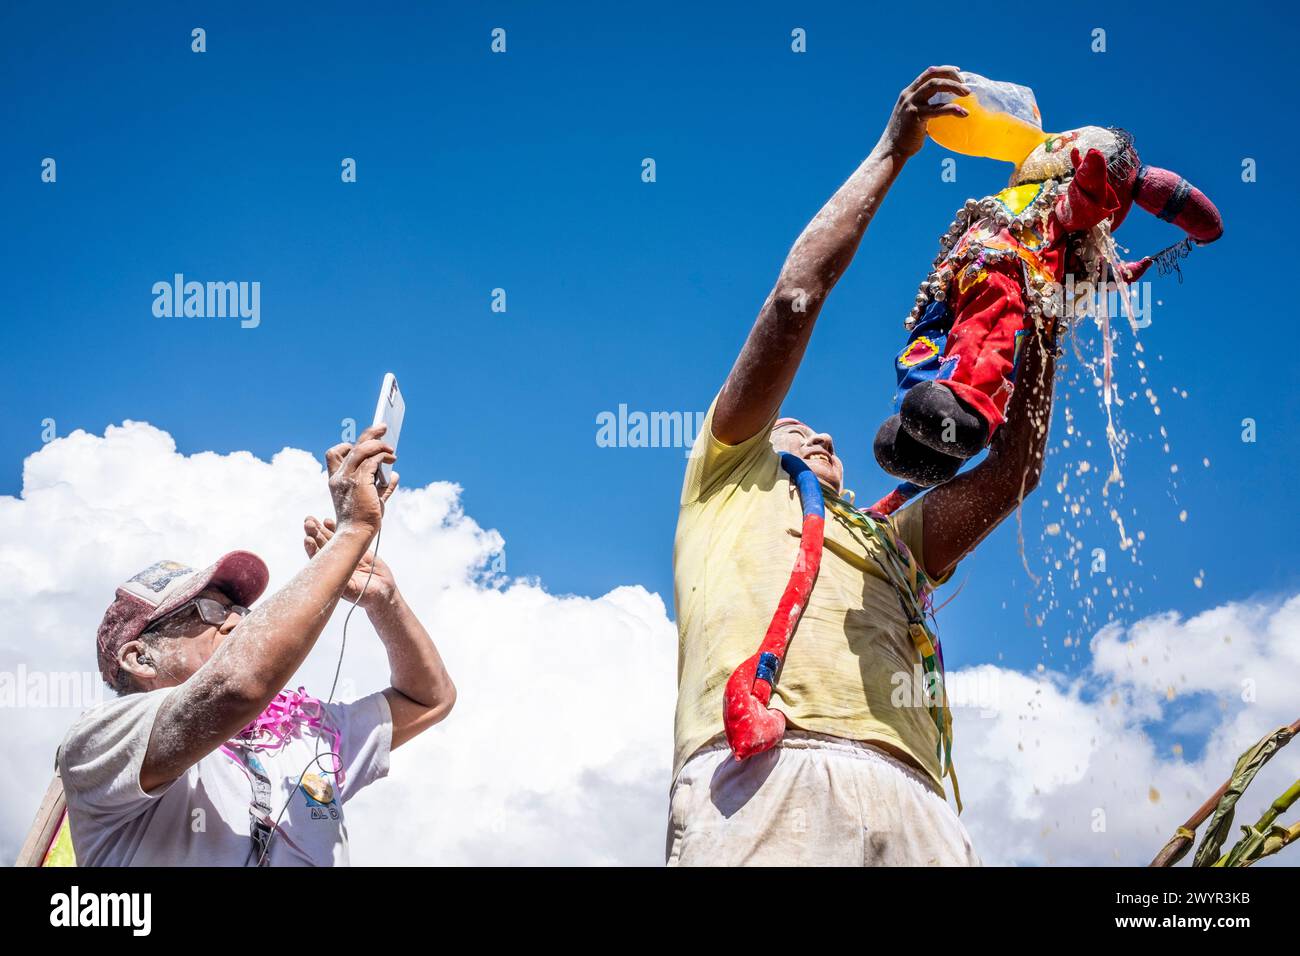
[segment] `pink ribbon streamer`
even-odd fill
[[[283,690],[270,701],[262,714],[240,731],[236,738],[239,745],[249,750],[266,752],[279,750],[291,739],[301,739],[305,727],[319,734],[327,734],[332,742],[331,750],[336,755],[340,755],[341,733],[328,721],[324,704],[300,687],[295,691]],[[345,778],[341,756],[335,756],[335,772],[338,786],[344,785]]]

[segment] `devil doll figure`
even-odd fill
[[[1207,197],[1174,172],[1141,164],[1129,134],[1124,130],[1091,126],[1048,137],[1017,167],[1008,188],[994,196],[967,202],[941,241],[941,249],[908,320],[909,338],[895,362],[898,384],[894,413],[879,429],[873,449],[880,466],[905,482],[872,510],[890,512],[919,490],[953,478],[965,461],[985,448],[1001,424],[1014,385],[1022,338],[1038,327],[1052,333],[1062,309],[1062,286],[1067,275],[1095,283],[1111,278],[1133,283],[1156,261],[1169,261],[1196,245],[1215,241],[1223,232],[1220,214]],[[1110,236],[1134,204],[1183,229],[1187,238],[1158,255],[1127,263],[1118,259]]]

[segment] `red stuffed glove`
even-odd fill
[[[1134,262],[1127,262],[1122,264],[1123,275],[1124,281],[1130,283],[1138,281],[1154,262],[1154,257],[1148,256]]]
[[[1121,204],[1115,191],[1109,182],[1106,159],[1100,151],[1091,148],[1081,160],[1078,149],[1072,149],[1071,158],[1074,174],[1064,195],[1058,201],[1056,209],[1057,218],[1066,231],[1076,232],[1090,229],[1119,209]]]

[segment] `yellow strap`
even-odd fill
[[[916,623],[910,623],[909,628],[914,644],[923,657],[935,657],[935,651],[927,633],[923,627]]]
[[[1185,838],[1190,841],[1194,841],[1196,836],[1195,831],[1191,830],[1184,826],[1179,826],[1176,831],[1176,836]]]
[[[951,778],[954,799],[956,803],[958,815],[960,815],[963,809],[957,777],[955,771],[955,767],[949,758],[946,776]]]

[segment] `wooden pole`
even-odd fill
[[[1174,865],[1184,856],[1195,840],[1195,831],[1211,814],[1230,785],[1232,778],[1231,777],[1180,827],[1178,832],[1161,850],[1148,866],[1153,867],[1166,867]],[[1300,732],[1300,718],[1288,727],[1289,737],[1293,737]]]
[[[66,807],[66,800],[61,778],[56,772],[39,806],[36,817],[19,853],[16,863],[18,867],[39,867],[43,865],[46,854],[61,825]]]

